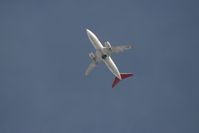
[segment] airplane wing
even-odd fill
[[[112,46],[111,49],[111,53],[119,53],[132,48],[132,45],[123,45],[121,46]]]
[[[111,44],[107,41],[104,43],[105,47],[104,49],[110,54],[115,53],[119,53],[132,48],[134,46],[130,45],[126,45],[116,46],[111,46]]]
[[[89,65],[85,72],[85,75],[88,76],[93,69],[97,66],[97,63],[93,61],[89,64]]]

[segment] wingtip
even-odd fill
[[[84,75],[85,76],[87,77],[88,76],[88,72],[85,72]]]
[[[127,49],[129,49],[133,48],[133,45],[128,45]]]

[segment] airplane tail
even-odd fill
[[[134,75],[131,73],[122,73],[120,74],[122,79],[122,80],[132,76]],[[114,88],[121,80],[118,78],[116,76],[112,84],[112,88]]]

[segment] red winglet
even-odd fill
[[[133,74],[131,73],[122,73],[120,74],[122,79],[123,79],[133,76]],[[118,78],[116,76],[112,84],[112,88],[114,88],[121,80]]]

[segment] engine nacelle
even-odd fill
[[[106,41],[104,44],[105,47],[110,48],[111,48],[111,45],[109,41]]]
[[[90,56],[91,60],[95,60],[95,55],[92,51],[90,54],[89,52],[89,58]]]
[[[104,44],[106,48],[109,48],[107,49],[111,50],[111,45],[107,40]]]

